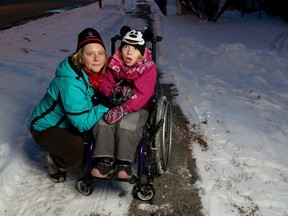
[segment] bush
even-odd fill
[[[239,10],[243,13],[250,13],[261,10],[265,11],[268,15],[275,16],[280,16],[284,21],[288,22],[288,0],[182,0],[188,8],[192,10],[199,19],[204,20],[213,21],[217,21],[222,14],[228,9],[231,8]]]
[[[214,22],[218,20],[218,19],[224,12],[226,10],[233,5],[233,0],[186,0],[185,3],[195,14],[197,16],[202,20],[214,21]]]
[[[284,21],[288,22],[288,12],[287,14],[288,8],[288,4],[287,0],[262,0],[263,2],[262,9],[268,14],[272,16],[280,16]]]

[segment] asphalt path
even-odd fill
[[[99,1],[97,0],[66,0],[62,1],[58,0],[39,0],[17,1],[6,1],[2,0],[0,3],[0,30],[11,28],[11,27],[23,24],[29,21],[37,19],[41,17],[48,16],[54,14],[57,10],[61,9],[66,10],[87,5]]]

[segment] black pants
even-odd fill
[[[55,163],[60,167],[66,169],[70,169],[79,168],[83,164],[84,152],[84,135],[73,129],[51,128],[43,131],[39,131],[31,130],[31,133],[34,139],[38,146],[52,155]]]

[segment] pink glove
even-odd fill
[[[115,107],[110,110],[106,113],[104,115],[104,119],[107,124],[111,125],[115,123],[120,120],[123,116],[127,114],[127,112],[124,108],[123,106],[118,106],[116,107]]]
[[[112,90],[112,94],[115,95],[116,95],[121,92],[122,88],[122,86],[121,86],[117,84],[116,84]]]
[[[126,97],[126,100],[131,98],[132,97],[134,93],[132,89],[131,88],[127,86],[123,86],[121,90],[122,95],[125,99]]]

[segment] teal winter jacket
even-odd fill
[[[66,128],[75,127],[81,132],[90,130],[102,117],[109,109],[102,105],[94,106],[91,99],[94,93],[93,87],[89,84],[88,77],[84,71],[78,71],[72,62],[71,58],[67,57],[59,65],[56,70],[56,75],[50,84],[45,95],[40,102],[35,108],[28,122],[31,129],[41,131],[50,128]]]

